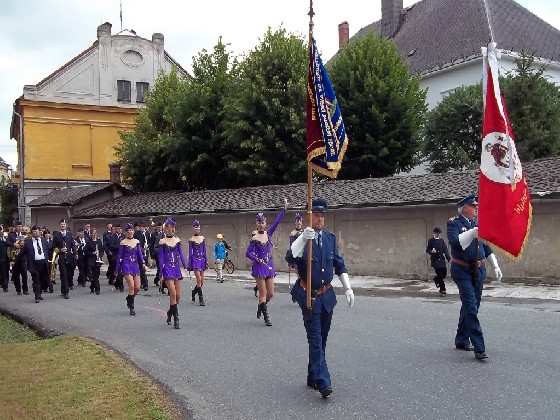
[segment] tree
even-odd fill
[[[9,186],[5,179],[2,179],[0,183],[0,222],[5,228],[5,232],[9,231],[7,227],[12,226],[13,220],[13,214],[16,213],[17,215],[18,205],[18,194],[17,189],[9,188]]]
[[[507,108],[515,138],[519,155],[522,160],[529,161],[539,158],[557,155],[560,147],[560,87],[545,76],[546,67],[541,66],[535,70],[534,63],[534,57],[523,55],[516,59],[516,68],[513,73],[502,79],[500,83],[504,93]]]
[[[420,131],[426,109],[425,100],[426,92],[420,89],[419,77],[410,77],[408,65],[404,63],[394,43],[371,31],[363,37],[353,40],[338,53],[328,64],[328,71],[341,108],[347,132],[349,136],[349,144],[339,177],[345,179],[388,176],[400,171],[406,171],[415,166],[417,155],[420,149]]]
[[[534,58],[522,55],[516,61],[516,69],[505,77],[500,77],[500,85],[514,134],[519,155],[522,160],[529,161],[538,158],[557,155],[560,147],[560,87],[549,81],[544,74],[545,67],[534,68]],[[481,154],[483,111],[482,84],[458,88],[454,93],[445,98],[428,114],[424,134],[424,154],[429,162],[433,173],[479,167]]]
[[[432,172],[440,173],[455,170],[472,169],[479,165],[481,153],[481,139],[483,115],[482,83],[476,85],[460,87],[452,94],[446,97],[432,110],[428,113],[424,131],[424,154],[427,158]]]
[[[306,162],[305,157],[305,91],[307,72],[307,45],[303,39],[292,34],[287,34],[285,29],[280,28],[273,32],[269,28],[259,45],[248,54],[235,70],[235,82],[225,105],[226,119],[224,134],[228,154],[224,157],[227,161],[227,174],[232,183],[230,186],[247,186],[291,183],[305,179]]]

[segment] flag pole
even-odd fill
[[[311,279],[312,275],[312,240],[308,240],[307,247],[307,286],[306,284],[307,292],[305,319],[309,321],[312,317],[312,288],[311,290],[312,283]],[[307,180],[307,207],[308,225],[312,228],[312,198],[313,194],[312,175],[312,170],[311,163],[308,159]],[[313,0],[310,0],[309,10],[308,14],[310,18],[309,23],[309,50],[311,53],[313,38],[313,25],[314,27],[313,18],[314,14],[313,7]]]

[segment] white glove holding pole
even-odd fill
[[[497,282],[497,283],[501,283],[501,280],[503,276],[498,264],[497,260],[494,254],[492,252],[487,258],[491,265],[494,270],[495,275]]]
[[[468,247],[475,238],[478,238],[478,227],[473,227],[475,228],[466,231],[458,235],[459,242],[464,251],[467,247]]]
[[[303,251],[308,240],[315,238],[315,233],[314,229],[310,227],[306,227],[303,231],[301,235],[298,236],[291,245],[291,249],[293,257],[303,257]]]
[[[349,307],[352,307],[354,303],[354,294],[352,289],[351,288],[348,274],[347,273],[343,273],[338,276],[341,283],[345,291],[345,294]]]

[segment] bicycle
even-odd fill
[[[234,270],[234,263],[226,255],[226,259],[224,261],[222,268],[225,271],[229,274],[233,274]]]

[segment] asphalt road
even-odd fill
[[[269,307],[273,327],[267,327],[255,317],[257,302],[249,283],[208,280],[205,286],[206,307],[190,304],[189,282],[185,281],[185,292],[179,306],[182,329],[175,330],[164,322],[169,300],[152,286],[136,298],[136,317],[129,317],[124,294],[110,289],[103,276],[101,296],[91,295],[88,288],[75,287],[69,300],[62,299],[58,293],[46,294],[43,302],[35,304],[31,296],[17,296],[11,287],[10,293],[0,293],[0,308],[31,319],[45,327],[101,340],[125,355],[140,368],[170,388],[187,408],[185,418],[206,419],[548,419],[559,419],[560,412],[560,302],[516,300],[483,301],[480,312],[489,358],[485,363],[476,361],[472,353],[454,350],[453,340],[459,309],[457,297],[438,298],[357,296],[355,306],[350,310],[340,296],[327,347],[327,357],[335,393],[327,400],[322,400],[319,393],[306,387],[307,347],[300,311],[286,293],[277,293]]]

